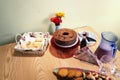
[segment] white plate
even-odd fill
[[[78,37],[77,37],[75,42],[74,43],[74,44],[67,46],[65,46],[58,44],[54,41],[57,46],[64,48],[68,48],[74,46],[78,43]]]
[[[82,32],[78,32],[79,38],[81,42],[83,38],[83,33],[85,33],[86,32],[88,37],[92,38],[92,39],[96,40],[96,41],[88,41],[86,38],[87,45],[93,45],[95,42],[96,44],[97,38],[97,36],[95,34],[89,31],[80,31]]]

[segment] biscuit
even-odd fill
[[[76,70],[75,78],[76,77],[81,77],[83,75],[82,71],[78,70]]]
[[[97,78],[98,77],[98,73],[94,72],[93,71],[92,75]]]
[[[76,72],[76,70],[72,69],[71,68],[68,72],[68,78],[71,78],[75,76]]]
[[[42,42],[43,39],[41,38],[37,38],[36,37],[35,42]]]
[[[68,69],[63,68],[62,70],[61,68],[58,72],[58,75],[62,77],[66,77],[68,74]]]

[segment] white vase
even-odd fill
[[[55,30],[57,30],[61,28],[61,25],[57,25]]]

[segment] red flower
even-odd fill
[[[57,17],[53,17],[49,20],[52,22],[57,26],[58,24],[59,26],[62,21],[61,18],[56,16]]]

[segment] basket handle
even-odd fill
[[[19,42],[18,37],[22,37],[22,36],[19,32],[17,35],[16,33],[15,40],[17,44]]]

